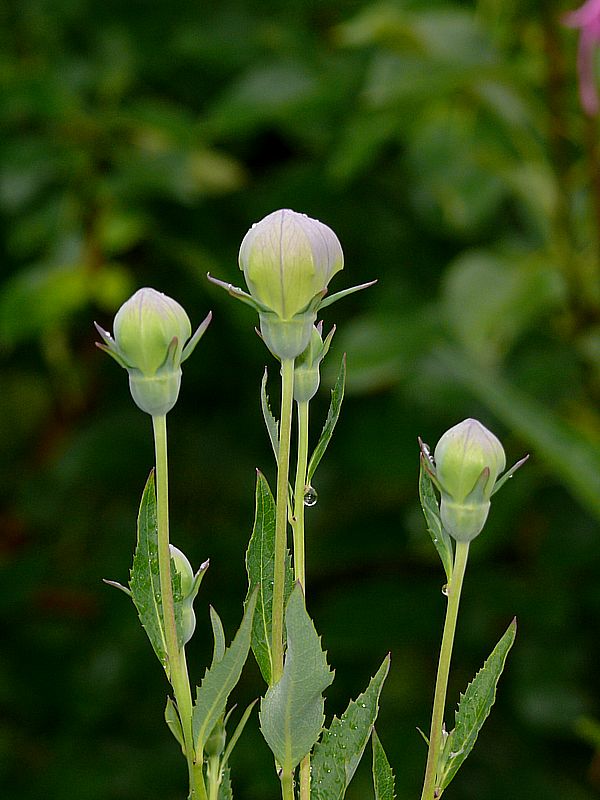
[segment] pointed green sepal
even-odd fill
[[[454,557],[452,541],[449,535],[444,529],[441,521],[438,501],[433,488],[433,479],[429,470],[426,457],[422,453],[420,461],[419,492],[420,501],[429,534],[443,565],[448,583],[451,581],[453,569]]]
[[[205,318],[201,323],[193,335],[189,340],[183,349],[180,364],[187,360],[206,331],[212,319],[212,313],[210,310]]]
[[[349,295],[370,287],[377,283],[377,278],[375,280],[342,290],[332,295],[327,295],[318,306],[319,310],[331,305],[341,299]]]
[[[492,496],[511,478],[512,478],[517,470],[526,463],[529,458],[529,453],[515,463],[511,468],[506,471],[504,475],[499,478],[496,482],[494,486],[490,496]]]
[[[336,382],[332,391],[330,405],[326,420],[318,442],[308,464],[307,473],[307,482],[309,485],[331,439],[339,417],[344,396],[346,375],[346,355],[344,354],[342,358]]]

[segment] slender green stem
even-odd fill
[[[156,416],[152,418],[155,444],[158,546],[159,574],[167,655],[169,679],[172,685],[183,731],[190,783],[190,800],[207,800],[206,792],[201,766],[196,764],[193,741],[192,722],[192,699],[184,651],[179,649],[176,625],[171,578],[171,562],[169,544],[168,468],[166,416]]]
[[[435,782],[441,747],[445,705],[451,659],[462,587],[466,566],[469,548],[469,542],[457,542],[452,578],[447,588],[448,602],[437,673],[427,762],[421,800],[434,800],[436,787]]]
[[[293,401],[294,359],[283,359],[281,368],[282,384],[276,501],[276,518],[272,612],[272,684],[280,680],[283,670],[283,633],[285,568],[287,541],[288,495],[290,444]]]
[[[300,582],[305,589],[305,542],[304,538],[305,516],[304,496],[306,488],[306,480],[308,455],[309,401],[297,403],[298,433],[297,463],[294,493],[293,554],[295,580]]]
[[[282,791],[282,800],[294,800],[293,776],[293,772],[288,773],[284,772],[281,777]]]
[[[297,402],[298,434],[297,463],[294,493],[293,535],[293,552],[295,580],[300,582],[306,594],[305,561],[305,516],[304,495],[306,490],[308,455],[309,401]],[[310,800],[310,754],[307,754],[300,763],[299,778],[299,790],[300,800]]]
[[[219,756],[213,756],[209,758],[207,771],[209,786],[209,796],[208,800],[218,800],[221,773],[220,760]]]

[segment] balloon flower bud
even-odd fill
[[[242,241],[239,254],[239,265],[245,277],[249,293],[208,276],[212,282],[226,289],[235,297],[252,306],[259,314],[261,335],[271,352],[282,360],[296,358],[305,351],[311,341],[311,334],[319,309],[331,304],[341,297],[370,285],[365,284],[342,291],[326,298],[328,284],[332,277],[343,268],[343,252],[338,238],[330,228],[317,220],[288,209],[273,212],[252,226]]]
[[[128,371],[130,390],[133,398],[140,409],[154,416],[162,416],[172,409],[178,398],[181,380],[181,364],[188,358],[210,322],[210,313],[193,336],[188,316],[180,304],[171,298],[151,288],[142,288],[123,304],[116,314],[114,322],[114,337],[95,324],[103,342],[99,347],[108,353]]]
[[[208,560],[202,564],[197,573],[194,573],[190,563],[185,554],[171,543],[169,546],[172,566],[180,581],[181,597],[181,609],[180,630],[183,645],[187,643],[192,637],[195,630],[196,620],[193,604],[199,590],[202,578],[209,564]]]
[[[456,541],[470,541],[481,532],[488,516],[491,496],[497,484],[498,476],[506,467],[505,453],[498,438],[475,419],[467,419],[453,427],[443,434],[434,451],[435,478],[441,493],[440,513],[443,526]]]
[[[322,336],[322,321],[313,327],[308,347],[296,360],[294,366],[294,381],[293,394],[296,402],[307,402],[311,400],[318,390],[320,383],[320,364],[327,353],[335,330],[335,325],[323,342]]]

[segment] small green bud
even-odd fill
[[[344,265],[343,252],[338,238],[330,228],[317,220],[288,209],[281,209],[270,214],[251,228],[243,239],[239,253],[239,266],[244,273],[249,292],[208,275],[210,281],[226,290],[229,294],[255,309],[259,315],[261,336],[272,353],[281,360],[297,359],[309,345],[319,309],[324,308],[353,293],[373,285],[374,281],[345,289],[332,295],[327,294],[329,281]]]
[[[304,311],[315,296],[324,293],[332,276],[343,268],[343,253],[338,238],[330,228],[319,221],[288,209],[273,212],[252,226],[242,241],[239,254],[239,265],[243,272],[252,297],[280,318],[287,320]]]
[[[170,555],[176,571],[179,575],[181,583],[181,591],[184,599],[190,595],[194,587],[195,574],[188,559],[183,552],[173,545],[169,543]]]
[[[307,402],[312,399],[318,390],[320,383],[320,364],[327,353],[335,330],[335,325],[323,342],[322,337],[322,321],[312,328],[311,338],[308,347],[296,360],[294,366],[294,399],[298,402]]]
[[[448,430],[440,439],[434,451],[435,477],[441,492],[440,514],[443,526],[457,541],[470,541],[481,532],[488,516],[491,496],[498,477],[506,467],[505,453],[498,438],[475,419],[467,419]]]
[[[209,565],[208,561],[204,562],[195,574],[189,561],[183,552],[170,543],[169,547],[172,565],[179,576],[181,589],[182,601],[181,611],[183,644],[187,643],[192,638],[196,625],[196,619],[193,604],[199,590],[202,579]]]
[[[225,748],[226,740],[226,731],[223,717],[221,717],[215,725],[204,746],[204,754],[209,757],[221,756]]]
[[[104,342],[97,345],[107,352],[123,367],[128,371],[130,390],[133,398],[140,409],[154,416],[162,416],[172,409],[178,398],[181,380],[181,365],[191,353],[210,322],[210,313],[191,339],[191,322],[181,305],[171,298],[151,288],[142,288],[121,306],[114,319],[114,338],[96,324],[97,329]]]

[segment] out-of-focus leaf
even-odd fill
[[[456,259],[447,272],[444,285],[444,308],[449,322],[456,336],[467,350],[484,363],[495,363],[503,356],[525,330],[531,327],[542,315],[558,305],[563,298],[564,287],[559,274],[551,265],[528,259],[516,263],[484,251],[471,251]]]

